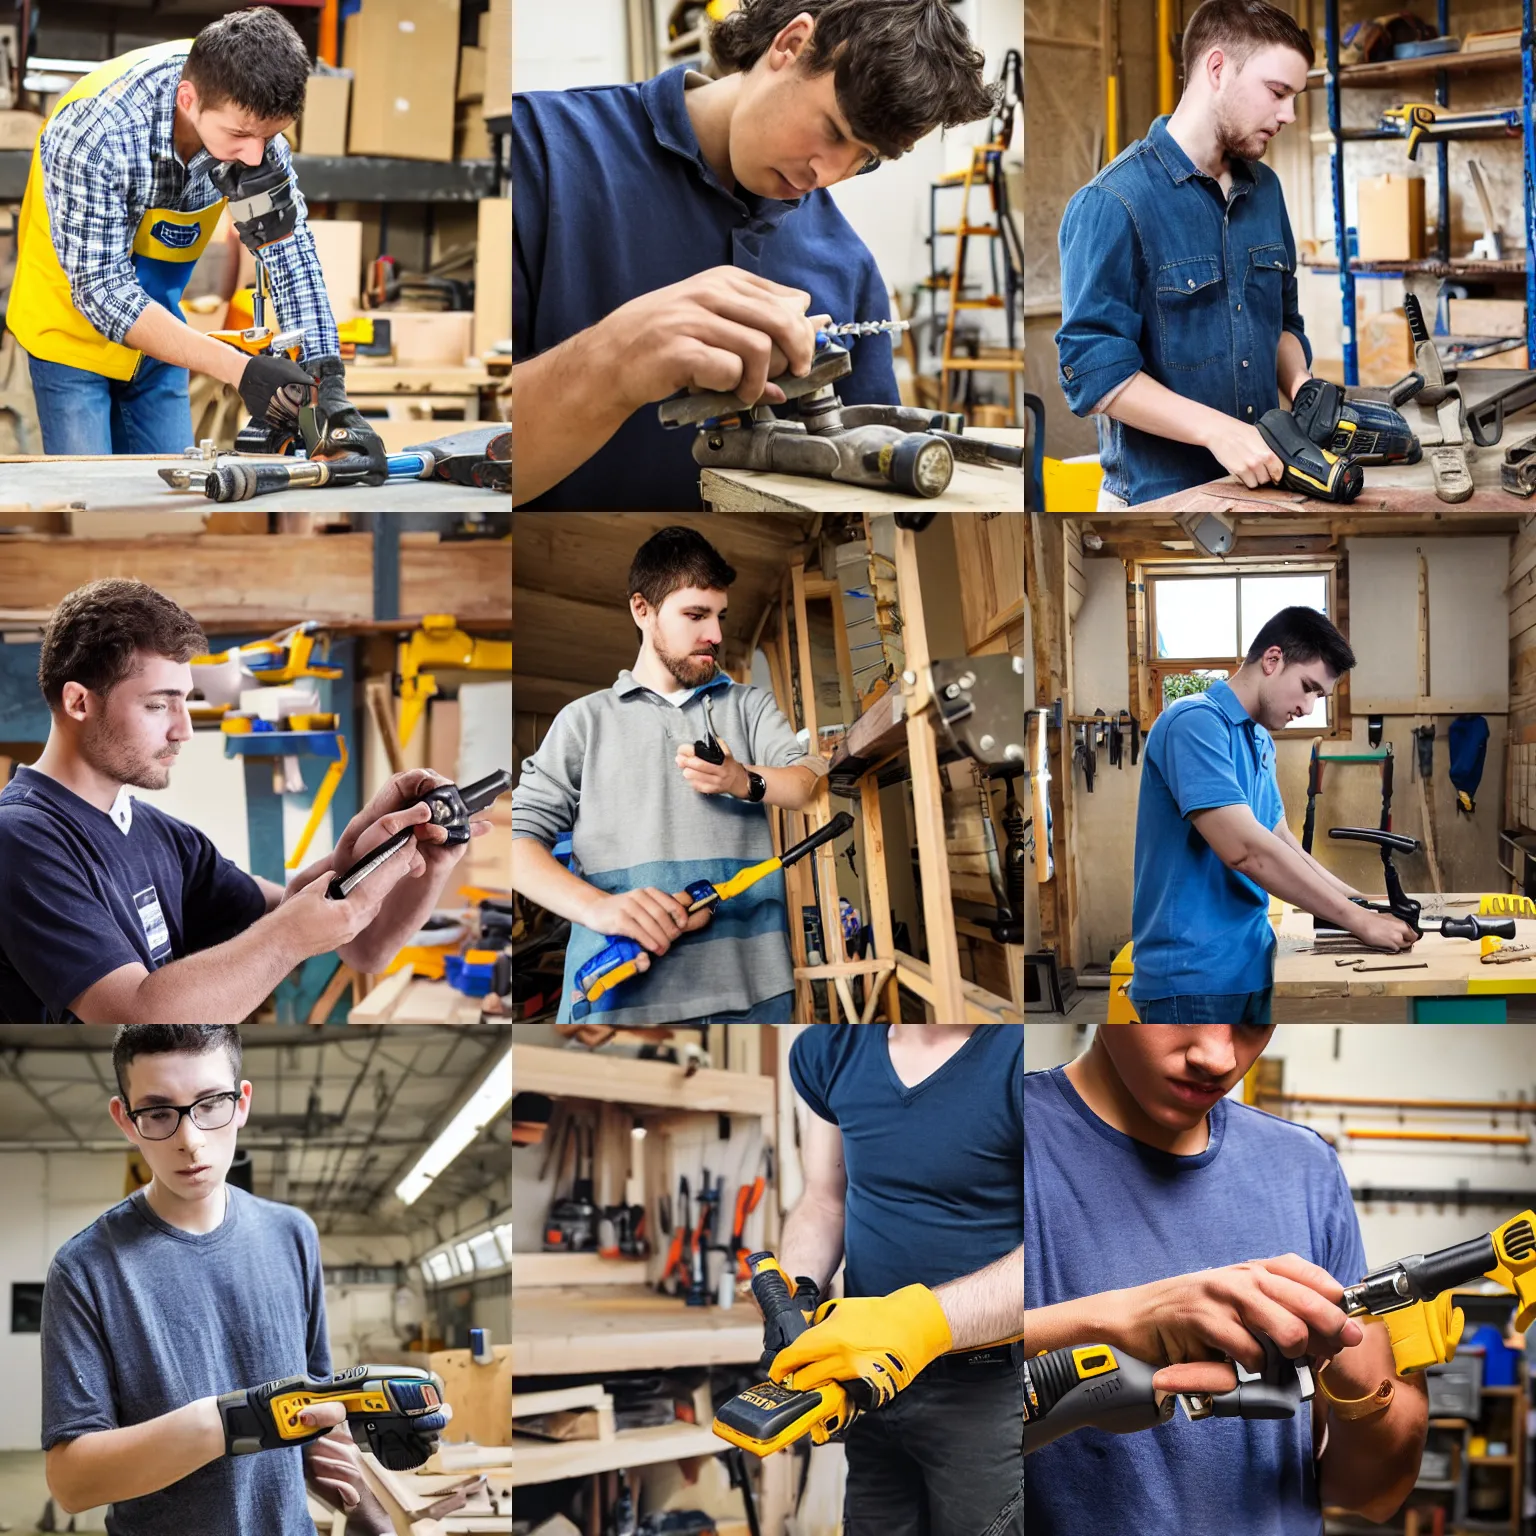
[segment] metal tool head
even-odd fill
[[[736,395],[722,392],[703,392],[677,395],[660,403],[657,416],[664,428],[700,424],[715,418],[750,411],[753,407]],[[787,400],[792,400],[825,387],[851,372],[851,356],[846,348],[830,342],[817,349],[809,373],[802,378],[784,373],[771,381],[782,390]]]

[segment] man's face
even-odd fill
[[[727,595],[723,590],[688,587],[675,591],[663,600],[659,610],[653,609],[638,595],[631,597],[632,611],[659,660],[683,687],[698,687],[715,676],[717,658],[722,642],[721,622],[726,611]]]
[[[64,708],[78,726],[78,751],[94,770],[120,783],[151,790],[165,789],[170,782],[171,766],[183,743],[193,736],[185,700],[192,686],[191,664],[139,651],[137,670],[103,697],[72,683],[65,685]]]
[[[137,1057],[130,1062],[124,1073],[129,1102],[114,1096],[109,1109],[120,1130],[139,1148],[160,1189],[168,1196],[194,1204],[216,1193],[223,1184],[235,1152],[238,1133],[249,1117],[251,1083],[237,1079],[231,1060],[222,1048],[199,1053],[169,1052]],[[211,1096],[235,1091],[241,1095],[228,1125],[210,1131],[197,1127],[190,1114],[182,1115],[176,1131],[167,1139],[152,1139],[153,1123],[129,1121],[126,1111],[192,1105]],[[227,1103],[217,1106],[221,1114],[228,1111]]]
[[[1294,720],[1303,718],[1311,713],[1318,698],[1330,696],[1339,676],[1319,658],[1298,662],[1287,663],[1277,645],[1260,657],[1260,679],[1258,687],[1258,722],[1271,732],[1283,730]]]
[[[237,162],[253,167],[262,163],[268,142],[289,126],[290,119],[260,119],[229,101],[216,108],[206,109],[201,105],[196,86],[184,80],[178,85],[177,102],[207,151],[216,161]]]
[[[1239,67],[1226,57],[1211,72],[1211,60],[1220,57],[1219,51],[1207,56],[1208,77],[1213,81],[1213,102],[1218,142],[1224,154],[1250,161],[1262,160],[1270,140],[1286,125],[1295,120],[1295,97],[1306,87],[1307,67],[1305,57],[1284,45],[1272,44],[1253,52]]]
[[[1213,1105],[1237,1084],[1262,1053],[1272,1033],[1274,1025],[1158,1025],[1137,1023],[1100,1026],[1098,1036],[1125,1086],[1148,1117],[1169,1131],[1186,1131],[1198,1125]]]
[[[838,105],[833,71],[809,76],[800,60],[815,24],[803,13],[782,30],[772,45],[743,78],[737,108],[731,123],[729,153],[735,179],[750,192],[773,199],[791,200],[852,177],[877,153],[872,146],[856,141]]]

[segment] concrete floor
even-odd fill
[[[42,1451],[26,1452],[0,1452],[0,1531],[15,1536],[38,1536],[37,1522],[48,1500]],[[75,1529],[80,1532],[104,1532],[104,1511],[96,1511],[77,1517]],[[61,1532],[70,1528],[66,1517],[59,1520],[57,1527]]]

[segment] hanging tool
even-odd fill
[[[498,770],[461,789],[453,784],[439,785],[419,796],[413,804],[426,803],[431,811],[430,823],[445,828],[448,846],[465,843],[471,840],[470,822],[476,814],[488,808],[499,796],[512,788],[512,774],[507,770]],[[413,841],[417,823],[402,829],[352,865],[346,872],[334,876],[326,890],[330,899],[344,899],[357,885]]]
[[[671,1228],[672,1236],[661,1275],[658,1280],[657,1290],[674,1297],[682,1293],[687,1283],[688,1267],[685,1246],[689,1236],[691,1215],[690,1187],[686,1175],[679,1179],[678,1201],[675,1213],[671,1210],[667,1197],[663,1197],[663,1230]],[[676,1218],[675,1226],[672,1220],[674,1213]]]
[[[1277,407],[1265,413],[1257,423],[1261,437],[1283,467],[1279,487],[1311,497],[1338,503],[1348,503],[1357,498],[1363,487],[1363,471],[1355,461],[1318,445],[1308,437],[1292,412]]]
[[[1421,936],[1427,931],[1439,933],[1445,937],[1478,940],[1487,935],[1513,939],[1516,932],[1514,918],[1486,918],[1481,916],[1422,918],[1422,904],[1406,896],[1392,860],[1392,853],[1418,853],[1424,847],[1416,838],[1379,829],[1334,827],[1329,829],[1329,838],[1367,842],[1378,846],[1381,851],[1387,902],[1379,902],[1357,897],[1354,903],[1371,911],[1397,917]],[[1314,916],[1314,939],[1353,938],[1349,931]]]
[[[1153,1380],[1158,1368],[1107,1344],[1066,1347],[1024,1360],[1024,1451],[1027,1456],[1071,1432],[1090,1427],[1112,1434],[1134,1433],[1169,1421],[1175,1410],[1175,1395],[1154,1389]],[[1177,1401],[1192,1422],[1212,1417],[1257,1420],[1290,1419],[1315,1394],[1312,1374],[1306,1360],[1287,1360],[1268,1337],[1253,1335],[1264,1348],[1265,1364],[1257,1373],[1232,1360],[1237,1386],[1220,1394],[1178,1394]]]
[[[738,1189],[730,1244],[731,1261],[735,1266],[737,1278],[744,1281],[751,1280],[750,1254],[742,1242],[746,1219],[761,1203],[767,1184],[766,1174],[771,1167],[771,1148],[764,1146],[761,1159],[764,1171],[759,1173],[750,1185],[744,1184]]]
[[[714,765],[721,765],[725,760],[725,753],[719,741],[712,715],[712,703],[708,691],[703,697],[703,710],[705,718],[705,737],[694,741],[694,751],[696,756]]]
[[[469,671],[510,674],[512,669],[512,642],[473,636],[460,628],[453,614],[427,614],[397,649],[396,671],[400,704],[397,732],[402,748],[410,742],[430,700],[439,694],[437,671]]]
[[[594,1132],[589,1124],[573,1120],[567,1123],[566,1141],[574,1140],[575,1159],[572,1194],[552,1201],[545,1223],[542,1247],[545,1252],[585,1252],[597,1249],[598,1209],[594,1201]],[[565,1158],[563,1146],[556,1172],[557,1181]]]
[[[708,1267],[707,1254],[715,1245],[716,1216],[722,1192],[723,1176],[711,1184],[707,1167],[704,1171],[698,1202],[698,1218],[691,1235],[688,1258],[688,1283],[684,1303],[689,1306],[707,1306],[715,1298],[708,1285]]]
[[[1468,171],[1481,212],[1484,232],[1474,243],[1470,252],[1470,260],[1500,261],[1504,258],[1502,242],[1482,173],[1480,162],[1475,158],[1468,157]]]
[[[713,909],[718,903],[742,893],[763,878],[792,863],[853,828],[853,817],[842,811],[827,824],[785,851],[782,855],[745,868],[720,884],[705,880],[693,881],[679,897],[688,896],[687,914]],[[580,967],[574,980],[579,999],[573,1003],[572,1018],[584,1018],[592,1004],[638,972],[637,961],[643,946],[627,937],[609,935],[606,947]]]
[[[1410,292],[1404,295],[1404,310],[1414,344],[1415,369],[1427,381],[1418,395],[1420,406],[1434,412],[1440,435],[1440,444],[1430,446],[1429,458],[1437,497],[1449,503],[1465,502],[1473,493],[1473,483],[1468,462],[1467,441],[1467,416],[1460,388],[1448,379],[1437,349],[1425,323],[1417,296]]]
[[[1307,800],[1302,837],[1302,850],[1310,854],[1314,838],[1316,803],[1322,792],[1324,767],[1330,764],[1357,763],[1379,763],[1382,771],[1381,810],[1380,831],[1391,831],[1391,807],[1393,788],[1394,754],[1390,742],[1383,753],[1324,755],[1320,753],[1320,738],[1314,737],[1309,758]]]

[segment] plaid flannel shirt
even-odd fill
[[[66,105],[46,126],[41,143],[43,187],[55,250],[79,312],[106,338],[119,343],[152,300],[140,285],[131,260],[134,237],[145,212],[156,207],[192,212],[221,199],[208,174],[214,159],[201,147],[184,167],[174,148],[175,90],[187,55],[180,53],[133,68],[102,94]],[[295,184],[298,220],[293,237],[266,248],[263,254],[280,329],[303,328],[305,357],[339,353],[339,341],[303,199]],[[292,166],[289,145],[280,137],[271,140],[267,153],[285,168]]]

